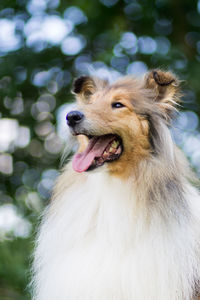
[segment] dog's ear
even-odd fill
[[[80,77],[74,80],[72,93],[73,93],[79,97],[83,100],[89,100],[90,96],[94,94],[97,90],[100,90],[104,88],[108,85],[108,81],[106,79],[102,79],[97,77],[83,76]]]
[[[83,96],[83,97],[87,98],[96,91],[96,86],[94,81],[91,77],[87,76],[82,76],[74,80],[73,86],[73,90],[72,91],[74,94]]]
[[[175,75],[170,72],[166,72],[159,70],[154,70],[147,74],[147,75],[145,79],[145,87],[153,92],[154,101],[157,102],[158,105],[165,119],[168,120],[170,119],[174,111],[176,111],[178,106],[180,102],[179,83],[179,81],[176,77]]]

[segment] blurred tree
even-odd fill
[[[200,136],[198,132],[199,118],[200,87],[199,80],[200,44],[200,1],[178,0],[158,0],[154,1],[144,0],[96,0],[92,1],[70,0],[1,0],[0,5],[0,192],[0,300],[13,299],[30,299],[27,287],[30,256],[33,246],[33,234],[37,217],[49,198],[54,181],[57,175],[66,134],[63,127],[58,124],[64,124],[65,104],[73,100],[70,89],[73,78],[94,68],[99,76],[116,78],[121,74],[141,75],[149,68],[158,68],[171,69],[183,80],[188,81],[184,86],[184,111],[180,116],[177,123],[181,128],[174,130],[175,139],[190,158],[199,175],[200,173]]]

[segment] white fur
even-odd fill
[[[196,190],[187,183],[185,185],[185,196],[188,207],[189,217],[182,216],[183,212],[180,210],[180,222],[171,219],[167,221],[161,218],[160,210],[153,206],[150,211],[151,217],[149,219],[149,211],[134,192],[134,182],[123,182],[116,178],[111,177],[102,168],[101,171],[83,175],[84,179],[74,183],[55,198],[45,214],[39,235],[35,258],[35,293],[34,300],[191,300],[194,281],[199,276],[199,264],[197,250],[197,243],[199,247],[200,215],[200,199]]]

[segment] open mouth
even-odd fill
[[[89,142],[87,148],[83,152],[75,154],[72,163],[74,170],[78,172],[82,172],[92,170],[103,165],[106,162],[111,162],[118,159],[121,155],[123,151],[123,147],[121,138],[119,136],[111,134],[107,134],[109,135],[97,136],[90,136],[89,138]]]

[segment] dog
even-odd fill
[[[182,152],[174,145],[169,128],[180,102],[180,82],[173,73],[160,70],[154,70],[148,72],[143,78],[123,77],[113,83],[91,76],[82,76],[75,80],[73,90],[77,100],[77,108],[67,114],[67,123],[72,134],[77,137],[79,147],[72,160],[64,168],[56,183],[51,202],[43,216],[36,244],[34,264],[34,300],[198,300],[200,273],[200,195],[197,188],[193,184],[196,180]]]

